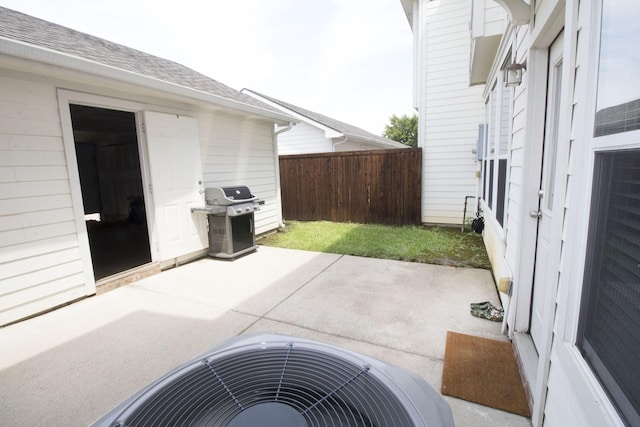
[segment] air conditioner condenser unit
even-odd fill
[[[250,334],[229,339],[206,353],[178,367],[124,401],[93,424],[97,427],[155,426],[304,427],[310,426],[423,427],[448,427],[454,425],[451,409],[442,396],[420,377],[401,368],[343,348],[314,341],[285,335],[265,334]]]

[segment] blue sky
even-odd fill
[[[238,90],[245,87],[329,116],[380,134],[391,115],[412,114],[412,34],[399,0],[173,0],[0,0],[0,5],[35,16],[184,64]]]

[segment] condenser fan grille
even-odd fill
[[[254,343],[224,350],[204,356],[180,367],[125,402],[96,424],[101,425],[141,427],[146,426],[218,426],[241,427],[252,426],[380,426],[415,426],[402,395],[391,388],[374,366],[348,353],[342,353],[331,347],[332,351],[326,351],[312,342],[279,341]]]

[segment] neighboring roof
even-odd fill
[[[375,143],[384,144],[392,147],[407,148],[408,146],[399,142],[388,139],[352,125],[343,122],[324,115],[294,105],[274,98],[254,91],[250,89],[244,88],[242,92],[250,93],[273,103],[290,112],[295,113],[321,125],[334,130],[348,137],[353,137]]]
[[[115,43],[6,8],[0,7],[0,38],[16,41],[122,70],[138,75],[155,79],[229,100],[252,106],[275,113],[273,108],[255,99],[185,66],[153,55]]]

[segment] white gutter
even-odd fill
[[[65,53],[6,38],[0,36],[0,53],[10,56],[46,64],[110,79],[189,98],[246,113],[273,119],[279,122],[288,123],[292,120],[290,116],[247,104],[217,95],[144,75]]]
[[[280,208],[277,214],[277,219],[279,227],[284,228],[285,226],[283,221],[282,208],[281,186],[280,179],[279,158],[277,137],[282,133],[286,132],[292,129],[295,124],[294,122],[289,122],[288,125],[282,128],[278,129],[273,132],[273,137],[275,166],[276,186],[276,203]]]

